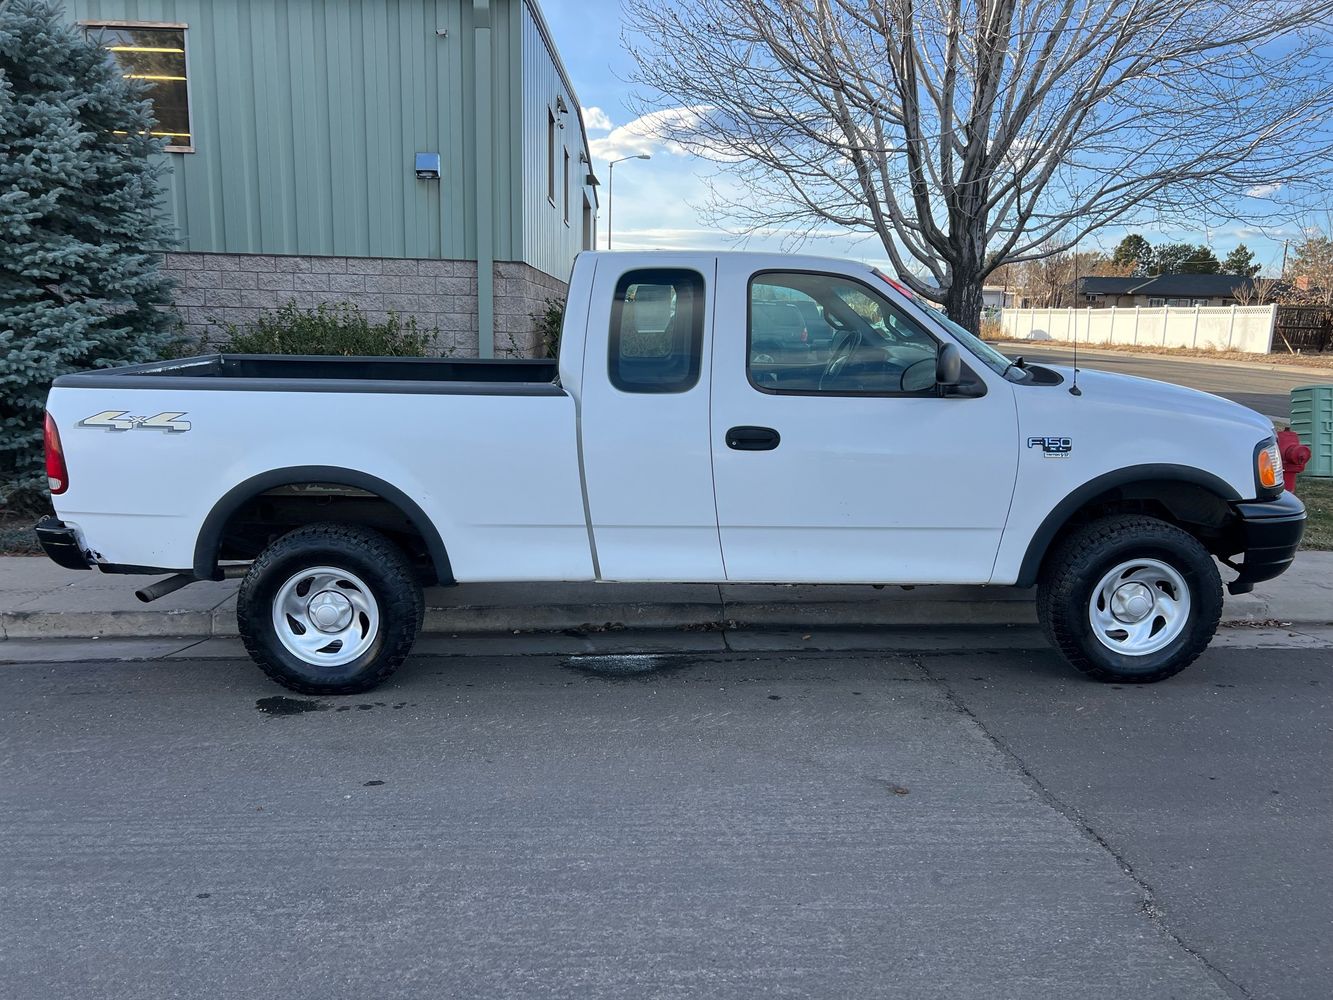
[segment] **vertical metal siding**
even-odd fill
[[[470,251],[462,211],[473,196],[474,172],[460,147],[473,101],[460,54],[463,43],[472,44],[457,0],[71,0],[69,14],[75,20],[186,22],[194,153],[167,153],[173,172],[169,189],[184,249],[197,251],[465,258]],[[415,180],[412,155],[417,151],[441,151],[446,173],[439,183]]]
[[[70,0],[71,19],[186,23],[194,153],[166,153],[172,169],[168,188],[184,251],[474,259],[476,254],[475,65],[472,11],[470,0]],[[563,280],[582,243],[583,147],[574,95],[566,89],[527,0],[491,0],[493,181],[494,252],[498,260],[522,260]],[[562,198],[553,207],[546,198],[546,112],[559,94],[570,108],[558,137],[571,155],[570,226],[564,224]],[[413,175],[414,152],[440,151],[444,176],[439,183],[417,181]],[[556,149],[557,177],[563,151]]]
[[[575,254],[582,249],[584,178],[591,167],[580,161],[580,153],[587,154],[579,125],[577,101],[565,84],[527,1],[511,0],[514,6],[521,8],[521,74],[523,102],[520,136],[522,167],[520,184],[514,190],[514,203],[523,216],[520,228],[522,260],[551,275],[566,281]],[[555,205],[547,198],[547,109],[554,111],[557,96],[562,96],[570,112],[556,117],[566,126],[556,130],[558,145],[554,152],[557,184]],[[564,203],[561,189],[563,150],[570,154],[570,224],[564,222]]]

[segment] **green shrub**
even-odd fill
[[[536,328],[538,357],[557,358],[564,315],[565,303],[557,299],[549,298],[544,301],[542,310],[532,315]]]
[[[370,356],[425,356],[432,341],[438,334],[437,328],[421,329],[413,317],[403,318],[391,311],[385,321],[373,322],[352,303],[322,304],[310,311],[290,302],[275,311],[261,313],[258,319],[242,326],[227,324],[225,336],[217,346],[223,353],[256,354]]]

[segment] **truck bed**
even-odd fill
[[[554,360],[511,360],[386,357],[299,356],[216,354],[64,375],[54,381],[56,388],[133,388],[209,390],[469,394],[498,395],[562,395],[556,382],[557,364]]]

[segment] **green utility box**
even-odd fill
[[[1291,389],[1291,426],[1303,443],[1311,448],[1311,458],[1302,475],[1327,478],[1333,477],[1333,385],[1314,385]]]

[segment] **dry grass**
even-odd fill
[[[1296,494],[1307,506],[1307,522],[1301,548],[1305,550],[1333,551],[1333,479],[1316,479],[1302,476],[1298,479]]]
[[[1233,351],[1139,345],[1088,343],[1079,342],[1078,347],[1082,350],[1131,354],[1145,354],[1238,361],[1249,364],[1333,370],[1333,353],[1315,354],[1270,353],[1265,355]],[[1046,340],[1013,341],[998,337],[987,337],[983,328],[983,338],[1016,350],[1039,350],[1045,346],[1072,349],[1074,345],[1069,341]]]

